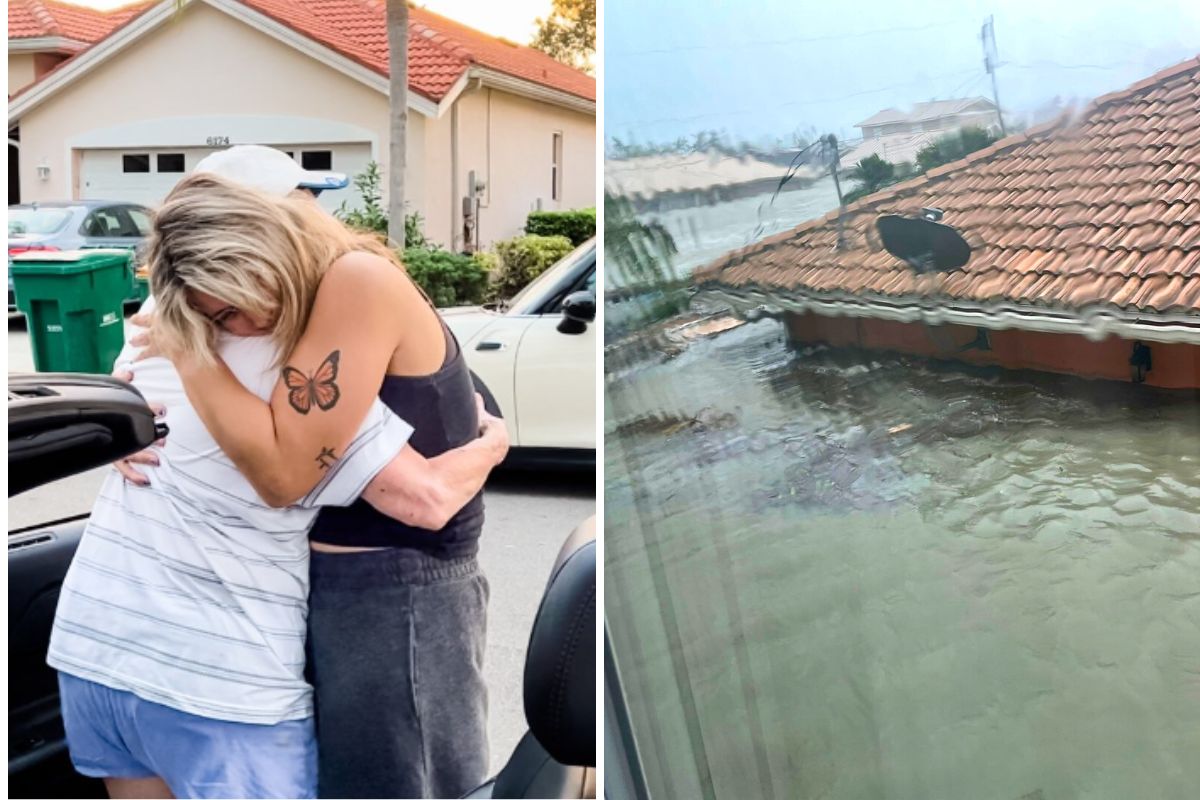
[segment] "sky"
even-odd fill
[[[485,32],[521,44],[527,44],[535,33],[535,18],[549,16],[551,9],[551,0],[425,0],[417,5]],[[130,4],[130,0],[65,0],[70,3],[101,9],[109,9]]]
[[[732,140],[763,141],[810,129],[849,137],[859,135],[853,124],[888,106],[907,108],[917,101],[992,94],[983,63],[979,27],[992,14],[1000,65],[996,76],[1001,107],[1018,113],[1033,110],[1058,95],[1090,98],[1126,86],[1200,52],[1200,2],[1193,0],[872,0],[815,3],[808,0],[698,4],[691,0],[604,0],[604,107],[606,139],[659,143],[711,129],[725,132]]]

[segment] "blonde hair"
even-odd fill
[[[151,290],[156,301],[156,337],[166,353],[195,358],[210,365],[215,359],[215,325],[189,302],[191,291],[206,293],[239,310],[272,321],[271,337],[280,351],[278,366],[291,354],[306,327],[320,282],[333,262],[348,252],[365,251],[380,255],[401,266],[394,252],[372,235],[350,229],[319,207],[312,197],[298,191],[284,198],[253,190],[207,172],[186,176],[171,192],[155,215],[147,252]]]

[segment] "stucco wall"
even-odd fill
[[[208,136],[230,136],[231,143],[248,142],[294,145],[368,140],[386,181],[388,162],[388,103],[385,95],[209,6],[198,2],[21,118],[21,189],[23,201],[78,197],[79,152],[92,147],[205,147]],[[540,198],[545,210],[595,206],[595,117],[496,90],[472,87],[457,101],[458,171],[452,176],[452,111],[435,120],[409,110],[405,206],[423,215],[427,237],[448,247],[462,248],[461,204],[471,169],[489,184],[480,220],[482,245],[518,234]],[[563,195],[556,203],[550,194],[552,133],[563,132]],[[39,163],[50,167],[48,181],[35,176]],[[337,140],[323,135],[328,130],[353,132]]]
[[[490,88],[470,88],[458,99],[458,161],[457,180],[452,182],[449,167],[426,187],[429,230],[453,230],[453,248],[462,248],[461,198],[467,195],[470,171],[487,184],[480,213],[480,243],[485,247],[495,241],[521,234],[528,213],[537,208],[539,199],[544,210],[585,208],[596,206],[595,155],[595,117]],[[450,113],[429,124],[426,153],[431,165],[441,158],[449,162],[454,118]],[[552,136],[556,132],[563,133],[563,157],[562,198],[551,200]]]
[[[989,331],[990,350],[958,350],[976,339],[977,328],[958,325],[927,326],[923,324],[848,317],[826,317],[814,314],[789,314],[786,322],[790,341],[798,343],[825,343],[834,346],[855,346],[1013,369],[1026,369],[1129,382],[1131,378],[1130,358],[1133,341],[1111,336],[1096,343],[1079,335],[1015,330]],[[1154,366],[1145,376],[1145,384],[1165,388],[1200,388],[1200,345],[1149,342]]]
[[[35,58],[33,53],[9,53],[8,58],[8,92],[10,96],[33,81],[35,77]]]
[[[387,97],[209,6],[193,3],[180,19],[172,19],[22,118],[21,183],[23,200],[74,197],[71,150],[83,141],[96,141],[97,132],[115,128],[114,140],[129,146],[154,146],[148,138],[168,130],[174,146],[203,147],[208,137],[230,135],[230,128],[261,131],[275,117],[310,120],[314,131],[333,124],[340,130],[353,129],[360,140],[372,140],[374,158],[387,169]],[[423,117],[410,113],[408,192],[416,209],[424,204],[420,189],[423,176]],[[279,142],[304,143],[295,124],[276,125]],[[35,167],[44,162],[51,168],[49,181],[37,180]],[[198,118],[221,117],[221,124],[211,125]],[[236,53],[238,58],[221,58],[221,53]]]

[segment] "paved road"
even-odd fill
[[[491,587],[486,672],[490,695],[490,738],[493,773],[507,758],[526,728],[521,696],[523,661],[528,634],[553,560],[562,541],[578,523],[595,513],[594,476],[591,472],[579,476],[514,473],[496,476],[485,490],[487,521],[481,548],[481,561]],[[85,473],[21,495],[9,501],[9,530],[13,530],[43,521],[88,512],[105,474],[106,468]],[[10,319],[9,342],[9,371],[33,370],[28,338],[23,323]]]

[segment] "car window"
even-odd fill
[[[83,224],[82,231],[83,235],[91,237],[135,237],[139,234],[132,220],[121,207],[107,207],[96,209],[90,213]]]
[[[507,312],[516,315],[541,313],[541,309],[554,300],[546,295],[572,270],[578,268],[581,261],[590,258],[595,259],[596,243],[594,239],[582,244],[544,272],[517,294],[507,305]]]
[[[47,235],[59,232],[64,228],[74,212],[72,208],[10,208],[8,214],[8,232],[9,236],[34,235]]]
[[[596,273],[594,264],[585,274],[581,276],[571,285],[562,290],[548,300],[547,304],[541,310],[541,315],[555,315],[561,313],[563,303],[570,294],[580,291],[589,291],[595,293]]]
[[[151,230],[151,221],[149,211],[144,208],[136,206],[128,206],[124,208],[133,224],[136,235],[144,237],[149,235]]]

